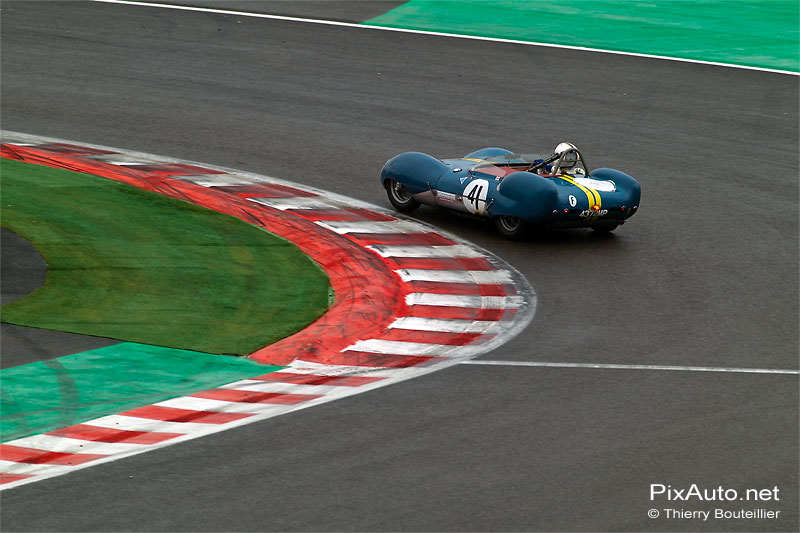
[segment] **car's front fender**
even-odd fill
[[[381,183],[385,186],[387,180],[392,179],[404,185],[411,194],[417,194],[435,188],[440,176],[449,169],[446,164],[435,158],[426,154],[418,152],[406,152],[393,157],[385,164],[381,173]]]

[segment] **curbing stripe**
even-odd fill
[[[374,251],[382,257],[387,258],[478,258],[484,255],[468,245],[436,246],[402,246],[380,245],[369,245],[365,247]]]
[[[439,234],[431,232],[425,233],[371,233],[363,232],[359,233],[351,232],[347,236],[363,245],[384,245],[423,246],[443,246],[456,245],[457,243]]]
[[[120,413],[122,415],[166,422],[173,422],[177,423],[188,422],[199,424],[209,424],[220,425],[246,418],[247,415],[215,411],[210,411],[167,407],[163,405],[164,401],[157,404],[146,406]]]
[[[257,391],[221,388],[218,388],[191,394],[190,397],[225,401],[233,403],[252,403],[271,404],[292,405],[316,399],[321,395],[295,394]]]
[[[394,341],[378,339],[370,339],[366,340],[360,340],[344,350],[349,351],[364,352],[387,355],[414,356],[420,355],[425,356],[435,356],[439,357],[444,356],[452,352],[453,348],[447,345],[404,341]]]
[[[376,340],[391,341],[398,341],[428,344],[435,344],[455,346],[461,346],[473,343],[483,335],[483,333],[478,333],[466,332],[460,333],[410,329],[394,328],[390,328]]]
[[[373,235],[383,233],[389,233],[393,234],[402,233],[413,233],[421,229],[418,225],[404,220],[393,220],[389,221],[318,221],[317,224],[325,228],[340,234],[360,233],[368,233]]]
[[[255,415],[262,414],[266,412],[273,412],[276,414],[281,414],[289,409],[288,404],[274,404],[231,402],[217,399],[194,397],[181,397],[163,401],[160,405],[167,407],[172,407],[178,409],[198,411],[212,411],[245,415]]]
[[[278,371],[89,421],[42,435],[10,442],[0,452],[0,489],[8,488],[323,403],[435,371],[479,355],[509,340],[532,320],[536,296],[525,278],[498,258],[458,238],[383,209],[331,193],[276,179],[202,164],[3,131],[2,156],[96,174],[227,213],[289,239],[318,262],[329,275],[336,298],[330,310],[307,329],[249,355],[259,362],[288,366]],[[59,455],[60,450],[94,450],[108,453]]]
[[[36,481],[43,478],[56,476],[65,474],[75,470],[75,467],[67,466],[37,465],[11,462],[0,460],[0,490],[18,485]],[[26,473],[21,473],[16,471],[24,469]]]
[[[245,391],[280,394],[292,394],[318,397],[323,394],[332,392],[341,388],[336,385],[310,385],[283,383],[272,381],[253,380],[244,380],[219,387],[221,389],[227,389],[239,391]]]
[[[485,284],[509,284],[513,283],[510,273],[506,271],[484,271],[450,270],[408,269],[395,270],[404,282],[419,281],[426,281],[442,283],[472,283],[480,285]]]
[[[335,361],[338,365],[347,366],[356,369],[355,373],[368,371],[385,368],[389,369],[406,368],[427,365],[436,359],[437,357],[421,355],[413,355],[391,354],[362,351],[352,350],[346,350],[337,354]]]
[[[326,386],[357,387],[385,379],[381,377],[345,376],[328,376],[316,374],[305,374],[279,371],[250,379],[255,380],[268,381],[274,381],[291,384],[298,384],[314,386]]]
[[[510,320],[510,317],[517,311],[514,309],[488,309],[457,307],[448,307],[432,305],[418,305],[407,307],[404,314],[408,317],[454,320],[487,321],[497,322],[501,324],[506,320]]]
[[[193,433],[200,433],[208,431],[209,425],[207,424],[184,422],[171,422],[155,419],[141,418],[134,416],[130,416],[123,414],[109,415],[83,423],[84,424],[102,428],[142,432],[164,432],[181,436]]]
[[[18,446],[11,444],[0,444],[0,459],[26,464],[43,464],[63,466],[74,466],[106,457],[105,455],[99,454],[89,454],[52,451],[46,448],[30,448],[23,446]]]
[[[74,468],[70,466],[65,466],[45,464],[32,464],[16,462],[0,459],[0,482],[4,482],[19,481],[13,477],[18,477],[22,479],[28,479],[38,475],[48,476],[65,474],[70,472]]]
[[[180,434],[174,433],[164,433],[120,430],[105,428],[83,424],[78,425],[49,432],[48,435],[57,436],[85,441],[105,442],[110,443],[119,442],[123,442],[135,444],[156,444],[180,436]]]
[[[508,284],[504,285],[490,284],[463,283],[443,282],[410,281],[406,283],[411,290],[432,294],[451,295],[503,297],[509,296],[513,296],[516,292],[513,285]]]
[[[396,328],[425,331],[449,332],[454,333],[485,333],[497,326],[497,321],[464,320],[452,319],[442,319],[411,317],[399,317],[388,328]]]
[[[407,305],[424,305],[467,308],[497,309],[520,308],[526,303],[521,296],[482,296],[447,294],[419,293],[412,293],[405,296]]]
[[[329,221],[347,221],[351,222],[364,220],[383,221],[391,221],[393,217],[357,208],[340,208],[335,205],[331,205],[323,209],[317,209],[313,208],[305,209],[287,209],[286,211],[312,222]]]
[[[46,450],[62,453],[90,454],[106,456],[118,453],[124,453],[132,451],[143,451],[149,444],[139,444],[123,442],[107,443],[107,442],[78,439],[71,437],[61,436],[50,434],[40,434],[15,440],[13,445],[24,447],[31,449]]]
[[[282,198],[250,197],[249,200],[270,207],[284,211],[290,210],[316,209],[330,207],[323,199],[317,197],[286,197]]]
[[[32,478],[34,474],[20,474],[4,473],[0,473],[0,485],[11,483],[18,482]],[[2,468],[1,464],[0,468]]]
[[[486,271],[501,270],[484,258],[426,258],[404,257],[402,258],[387,258],[386,261],[393,269],[406,269],[449,270]]]

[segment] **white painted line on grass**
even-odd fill
[[[567,363],[545,362],[515,361],[481,360],[465,360],[459,364],[497,366],[537,367],[560,368],[607,369],[632,370],[681,371],[706,372],[739,373],[774,374],[783,374],[796,375],[800,374],[799,370],[773,369],[745,368],[711,367],[656,365],[597,364],[589,363]]]

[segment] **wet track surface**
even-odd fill
[[[153,153],[268,174],[387,206],[377,178],[384,161],[400,152],[412,150],[453,157],[490,145],[521,151],[544,151],[567,139],[582,149],[590,165],[620,168],[641,180],[643,194],[641,211],[610,237],[579,230],[525,243],[504,242],[489,226],[423,208],[414,215],[489,249],[523,273],[538,292],[537,314],[527,330],[483,360],[797,369],[798,347],[798,77],[590,53],[218,15],[87,3],[4,2],[2,6],[2,128]],[[797,528],[798,376],[463,365],[393,386],[165,449],[9,490],[2,495],[4,530],[675,530],[675,522],[649,520],[647,509],[689,506],[650,501],[650,483],[686,487],[781,488],[781,501],[755,505],[783,511],[781,521],[682,522],[681,530],[792,530]],[[355,21],[350,3],[327,17]]]

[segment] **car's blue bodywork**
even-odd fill
[[[530,227],[568,228],[591,227],[603,231],[611,231],[631,217],[638,209],[640,198],[640,185],[634,178],[620,171],[604,168],[589,171],[579,151],[573,147],[565,153],[549,156],[518,155],[502,148],[485,148],[461,158],[440,160],[420,152],[408,152],[395,156],[386,163],[381,174],[381,180],[393,205],[401,211],[411,211],[421,203],[482,217],[493,218],[502,234],[517,239]]]

